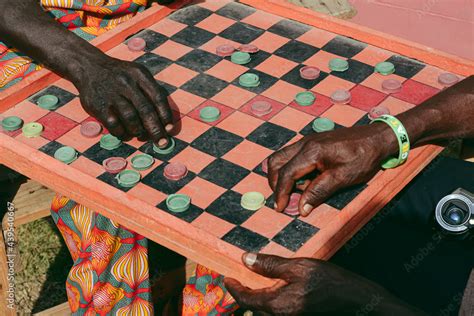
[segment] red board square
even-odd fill
[[[49,143],[49,140],[46,139],[42,137],[36,137],[28,138],[26,137],[21,133],[15,137],[15,140],[17,140],[35,149],[38,149]]]
[[[235,21],[225,17],[216,14],[212,14],[197,24],[195,25],[198,27],[211,32],[217,34],[221,32],[229,27],[233,24],[235,23]]]
[[[158,55],[169,59],[175,61],[183,56],[192,50],[192,48],[186,46],[178,43],[171,40],[169,40],[164,43],[156,48],[151,52]]]
[[[241,112],[245,113],[266,121],[270,119],[274,116],[285,107],[285,105],[281,103],[267,97],[260,95],[259,95],[254,98],[242,106],[240,109]],[[266,101],[270,103],[272,107],[272,111],[264,116],[260,116],[260,117],[256,115],[251,111],[251,108],[252,104],[256,101]]]
[[[187,114],[195,108],[200,104],[205,101],[205,99],[193,94],[180,89],[178,89],[169,96],[168,98],[170,106],[173,110],[177,111],[181,114]]]
[[[393,53],[383,49],[372,46],[369,45],[360,52],[351,58],[353,59],[364,63],[369,65],[374,66],[378,63],[383,62],[390,58],[393,54]]]
[[[440,90],[430,86],[409,79],[403,83],[401,91],[391,95],[404,101],[417,105],[423,102],[433,96],[437,94]]]
[[[245,178],[231,189],[242,194],[253,191],[257,191],[263,194],[267,199],[273,192],[268,183],[268,179],[262,176],[255,173],[251,173]]]
[[[291,40],[289,39],[270,32],[264,32],[261,36],[254,40],[251,44],[255,45],[260,49],[267,52],[272,53],[274,52],[285,44]]]
[[[207,154],[192,147],[188,146],[169,161],[174,163],[178,162],[186,165],[189,170],[195,173],[199,173],[207,166],[216,159],[212,156]]]
[[[368,112],[372,108],[380,104],[387,96],[386,94],[364,86],[362,85],[358,85],[350,91],[351,95],[351,99],[350,104],[352,106]]]
[[[205,209],[215,200],[227,190],[201,178],[197,177],[180,190],[177,192],[181,194],[186,194],[190,196],[193,204],[203,209]]]
[[[170,37],[177,33],[187,27],[185,26],[187,25],[166,18],[151,26],[149,29]]]
[[[192,118],[184,116],[180,121],[181,128],[175,137],[188,143],[190,143],[210,128],[210,126],[204,122],[198,121]]]
[[[353,125],[367,113],[354,107],[347,105],[335,104],[320,116],[328,118],[338,124],[346,127],[350,127]]]
[[[104,173],[105,171],[103,167],[99,164],[83,156],[79,156],[78,159],[71,163],[70,165],[74,168],[78,170],[95,178]]]
[[[79,93],[73,83],[65,79],[60,79],[54,83],[54,85],[72,93],[76,95],[79,95]]]
[[[247,169],[252,170],[266,158],[272,154],[273,152],[269,149],[252,142],[245,140],[239,144],[226,154],[222,157],[225,159],[238,165],[242,166]]]
[[[288,104],[293,101],[297,93],[305,91],[305,89],[278,79],[277,82],[261,94],[263,95],[280,102],[284,104]]]
[[[292,218],[281,213],[275,211],[266,207],[259,210],[240,226],[260,234],[268,238],[272,238],[292,221]]]
[[[128,49],[128,46],[122,43],[106,52],[106,54],[112,57],[122,60],[128,61],[132,61],[136,59],[144,54],[144,51],[132,51]]]
[[[243,19],[242,22],[252,25],[265,30],[269,28],[281,20],[281,17],[262,11],[259,10]]]
[[[176,64],[172,64],[154,76],[155,79],[160,80],[166,83],[179,87],[199,74],[198,73],[190,69],[180,66]]]
[[[43,109],[36,105],[26,100],[24,100],[18,104],[13,107],[2,113],[2,117],[13,116],[17,116],[21,118],[25,123],[33,122],[50,113],[50,111]]]
[[[294,101],[289,104],[292,107],[316,117],[321,115],[324,112],[330,107],[332,106],[332,102],[329,97],[326,96],[315,92],[313,92],[316,98],[315,102],[310,106],[302,106],[298,104]]]
[[[197,218],[192,222],[192,225],[205,231],[219,238],[223,237],[223,236],[236,226],[211,214],[206,212],[204,212]]]
[[[271,122],[297,132],[301,130],[312,121],[315,120],[313,116],[302,112],[294,108],[290,107],[286,107],[270,120]]]
[[[340,211],[326,204],[322,204],[316,208],[306,217],[299,216],[299,219],[310,224],[319,228],[322,228],[329,224],[333,220],[340,214]]]
[[[311,90],[319,93],[328,97],[330,97],[335,90],[340,89],[350,90],[351,89],[355,86],[355,84],[346,80],[330,75],[329,75],[320,82],[314,87]]]
[[[61,115],[54,112],[50,112],[50,113],[36,121],[44,126],[43,132],[41,136],[47,139],[51,140],[55,140],[79,124]]]
[[[232,2],[229,0],[207,0],[200,3],[199,4],[200,7],[206,8],[212,11],[216,11],[226,5],[230,2]]]
[[[269,244],[268,244],[262,249],[258,252],[261,253],[266,254],[279,256],[289,258],[293,256],[294,252],[272,241],[271,240]]]
[[[245,103],[247,102],[257,94],[254,93],[233,85],[229,85],[211,99],[215,101],[235,109],[239,108]]]
[[[128,191],[127,194],[129,194],[149,204],[153,205],[157,205],[159,204],[166,199],[167,196],[163,193],[142,183],[138,183],[138,184]]]
[[[297,66],[297,63],[281,57],[275,55],[271,55],[271,56],[254,68],[263,72],[264,72],[273,76],[279,78]]]
[[[223,80],[229,82],[231,82],[239,76],[248,71],[248,68],[231,62],[224,59],[218,63],[207,71],[205,72],[215,77]]]
[[[224,120],[217,125],[218,127],[228,131],[245,138],[260,125],[264,122],[254,117],[238,111],[236,111]]]
[[[93,138],[88,138],[83,136],[80,132],[81,126],[79,125],[73,128],[57,139],[58,142],[65,145],[75,148],[78,152],[84,152],[91,147],[100,141],[101,135]]]
[[[415,105],[399,99],[395,98],[391,96],[388,96],[385,100],[380,103],[380,105],[382,105],[388,108],[390,112],[391,115],[398,115],[398,114],[406,111],[414,107]]]
[[[297,38],[298,41],[314,46],[320,48],[327,44],[327,43],[335,37],[336,37],[336,34],[324,30],[313,28],[310,29],[310,30],[304,33],[304,34]]]
[[[82,106],[79,98],[75,98],[69,102],[58,109],[55,112],[73,120],[79,123],[80,123],[89,117],[89,114],[84,110]]]
[[[192,112],[188,113],[188,116],[204,123],[214,126],[216,125],[226,118],[235,110],[231,108],[211,100],[206,100],[205,102],[200,105],[194,110]],[[200,119],[200,110],[205,107],[208,107],[206,106],[210,106],[218,108],[220,111],[220,117],[217,121],[211,122],[205,122]]]

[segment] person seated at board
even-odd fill
[[[168,142],[168,134],[173,128],[172,113],[168,104],[166,91],[157,83],[151,74],[144,66],[110,57],[92,45],[88,41],[124,22],[145,9],[153,1],[141,0],[97,0],[93,1],[83,0],[0,0],[0,91],[10,87],[44,66],[72,82],[79,92],[81,103],[85,111],[97,119],[114,135],[122,139],[138,138],[153,141],[158,147],[165,147]],[[146,238],[75,202],[66,197],[57,195],[54,199],[51,208],[52,216],[68,247],[74,262],[66,281],[66,289],[71,310],[76,315],[91,314],[154,315],[153,301],[163,298],[163,289],[152,287],[149,274],[151,267],[169,265],[166,261],[154,262],[149,251],[150,243]],[[231,313],[238,307],[223,286],[223,277],[202,266],[197,266],[195,275],[206,276],[210,281],[204,294],[189,282],[182,291],[187,299],[183,308],[183,314],[193,315],[197,312],[214,315]],[[172,292],[173,288],[182,289],[185,283],[170,286]],[[162,309],[165,302],[157,302],[157,306]],[[161,4],[174,2],[164,0]]]

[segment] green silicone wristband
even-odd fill
[[[382,165],[382,168],[387,169],[394,168],[402,164],[407,160],[410,148],[410,143],[407,132],[405,128],[401,122],[395,117],[390,115],[383,115],[370,122],[383,122],[390,126],[394,132],[397,138],[399,146],[399,153],[398,158],[394,157],[390,157],[385,160]]]

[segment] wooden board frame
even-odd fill
[[[153,216],[155,208],[138,199],[117,190],[110,191],[103,188],[99,180],[85,174],[79,173],[53,158],[42,153],[3,134],[0,134],[0,162],[61,194],[65,195],[160,244],[225,275],[233,277],[254,288],[271,285],[275,281],[256,275],[237,262],[239,258],[231,258],[220,255],[229,251],[228,245],[210,234],[188,224],[165,212],[160,212],[159,216]],[[360,196],[352,201],[346,209],[329,224],[330,228],[315,242],[305,244],[302,248],[304,255],[325,259],[329,258],[443,149],[432,145],[413,150],[407,163],[401,167],[385,172],[378,177],[376,186],[371,187],[374,198],[369,201]],[[450,71],[465,75],[473,73],[474,66],[471,62],[366,28],[285,3],[279,0],[261,1],[242,0],[242,2],[271,13],[290,18],[337,33],[411,57],[415,58]],[[180,1],[172,7],[154,6],[93,41],[94,45],[105,51],[117,45],[130,35],[157,22],[188,1]],[[43,69],[0,95],[0,112],[4,111],[30,95],[44,88],[58,79],[58,75]],[[201,237],[201,243],[194,238],[198,233]]]

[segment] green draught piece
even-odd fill
[[[259,77],[258,75],[250,73],[248,73],[241,75],[239,78],[239,84],[244,87],[256,87],[260,84]]]
[[[340,72],[346,71],[349,67],[349,65],[347,61],[343,59],[337,58],[333,58],[335,59],[330,60],[329,64],[329,68],[333,71]]]
[[[30,122],[32,123],[28,123],[23,126],[22,131],[23,135],[28,138],[36,137],[40,136],[43,130],[43,125],[39,123],[35,122]]]
[[[255,211],[259,209],[264,206],[265,202],[265,197],[259,192],[247,192],[242,196],[241,201],[241,206],[245,209]]]
[[[54,154],[54,158],[58,160],[67,164],[69,164],[76,160],[78,155],[77,156],[77,152],[74,148],[67,146],[66,146],[59,148]]]
[[[169,154],[173,151],[176,145],[175,139],[171,138],[170,137],[168,146],[164,148],[160,148],[154,144],[153,145],[153,149],[156,153],[164,155]]]
[[[16,116],[11,116],[4,118],[2,121],[2,126],[3,130],[8,131],[15,131],[19,129],[20,129],[23,124],[23,120],[20,118]]]
[[[249,53],[243,52],[234,52],[231,56],[231,61],[236,64],[246,64],[251,61],[251,57]]]
[[[312,127],[315,132],[324,132],[333,130],[335,128],[335,124],[332,120],[325,118],[320,117],[320,118],[315,119],[313,122]]]
[[[134,186],[139,182],[141,177],[139,173],[137,171],[133,170],[122,170],[116,177],[117,181],[120,186],[129,188]]]
[[[220,117],[221,114],[219,109],[215,107],[211,106],[206,106],[200,110],[200,119],[206,122],[212,122],[217,121]]]
[[[309,91],[305,91],[305,92],[296,93],[295,100],[299,105],[304,106],[309,106],[313,104],[316,98],[314,94],[313,93]]]
[[[393,63],[389,62],[381,62],[375,65],[375,71],[383,75],[389,75],[395,72],[395,67]]]
[[[53,95],[44,95],[37,99],[37,105],[43,109],[52,110],[56,109],[59,102],[59,98]]]
[[[113,150],[118,148],[122,144],[121,140],[114,136],[110,134],[105,134],[107,135],[103,135],[100,140],[100,147],[107,150]]]
[[[154,159],[151,155],[145,154],[138,154],[131,159],[132,167],[135,169],[140,171],[149,169],[153,164],[154,163]]]
[[[191,199],[188,195],[182,194],[172,194],[168,196],[166,200],[166,204],[169,210],[176,213],[179,213],[187,211],[190,207]]]

